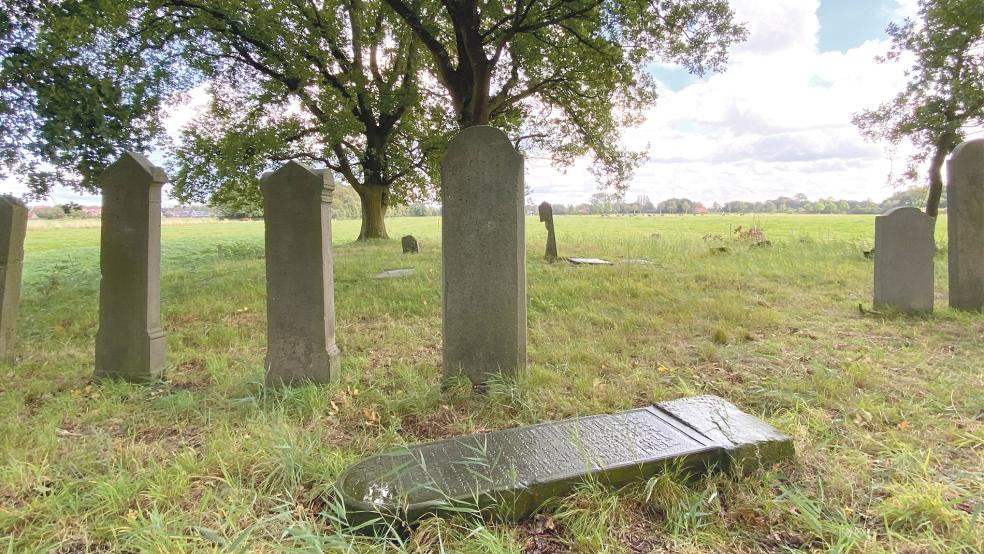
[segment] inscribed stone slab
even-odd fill
[[[934,292],[935,218],[928,216],[920,209],[913,207],[899,207],[875,217],[874,307],[879,308],[889,307],[906,312],[932,312],[934,303]]]
[[[527,327],[524,212],[524,160],[503,132],[490,126],[474,126],[461,131],[451,142],[441,162],[442,193],[443,295],[443,368],[447,377],[463,372],[476,386],[483,386],[496,374],[513,375],[525,368]]]
[[[13,362],[17,320],[20,301],[24,254],[24,242],[29,209],[22,201],[10,196],[0,196],[0,362]]]
[[[984,139],[978,139],[960,144],[954,151],[948,163],[947,201],[948,209],[949,305],[954,308],[969,311],[979,311],[984,309]]]
[[[168,180],[163,170],[138,153],[128,152],[104,171],[100,178],[103,202],[101,230],[100,262],[101,276],[99,303],[99,328],[96,339],[95,378],[117,378],[137,382],[156,380],[162,375],[165,361],[165,335],[161,327],[160,306],[161,187]]]
[[[719,397],[705,396],[668,402],[616,414],[591,416],[416,445],[367,458],[346,470],[335,485],[345,504],[350,522],[365,522],[381,516],[409,523],[428,515],[447,515],[458,505],[491,509],[505,518],[519,518],[527,515],[551,498],[569,493],[575,485],[591,478],[616,487],[653,476],[673,464],[698,474],[713,469],[748,469],[790,458],[793,454],[792,439]]]

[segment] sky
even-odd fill
[[[905,165],[904,153],[891,154],[886,145],[866,143],[850,120],[853,114],[891,99],[904,85],[904,66],[876,63],[873,58],[886,52],[889,44],[884,30],[888,23],[916,14],[916,0],[731,0],[738,21],[746,23],[750,39],[733,49],[726,72],[697,78],[674,66],[653,66],[652,73],[661,82],[662,94],[641,126],[625,130],[622,143],[629,149],[648,152],[648,157],[629,184],[626,199],[646,195],[654,202],[673,197],[686,197],[709,204],[734,200],[760,200],[804,192],[809,198],[882,199],[895,192],[887,179],[893,168],[901,170]],[[532,190],[532,200],[566,204],[586,202],[598,188],[585,159],[568,168],[554,168],[545,160],[532,158],[527,161],[527,184]],[[56,190],[46,204],[74,201],[83,204],[99,204],[99,197],[82,196],[68,190]],[[175,134],[201,101],[174,111],[168,129]],[[0,184],[3,193],[22,194],[25,189],[14,179]]]

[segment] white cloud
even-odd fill
[[[628,198],[644,194],[655,200],[682,195],[708,203],[732,200],[758,200],[802,192],[813,198],[881,199],[894,192],[886,180],[894,162],[886,156],[885,146],[866,143],[851,121],[853,114],[892,98],[904,83],[903,65],[875,63],[874,58],[888,49],[888,39],[867,42],[846,52],[817,52],[816,39],[819,26],[816,0],[742,0],[733,2],[739,19],[747,22],[751,34],[749,42],[735,50],[728,70],[675,92],[666,89],[644,124],[625,133],[625,146],[637,150],[649,145],[649,158],[630,183]],[[569,203],[584,202],[594,190],[593,181],[580,164],[563,176],[553,174],[543,161],[529,161],[534,200]]]

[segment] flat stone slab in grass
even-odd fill
[[[633,265],[653,265],[656,263],[647,259],[625,259],[622,263]]]
[[[612,265],[612,263],[608,261],[600,259],[594,258],[569,258],[568,261],[575,265]]]
[[[650,477],[674,466],[698,475],[713,469],[730,471],[740,467],[745,470],[792,458],[793,441],[763,421],[745,413],[727,401],[712,395],[665,402],[616,414],[590,416],[415,445],[372,456],[348,468],[335,485],[345,505],[349,523],[355,526],[380,521],[405,525],[429,515],[448,516],[465,506],[489,511],[507,519],[518,519],[530,514],[550,498],[567,494],[579,483],[592,479],[616,487]]]
[[[401,268],[397,269],[387,270],[382,272],[374,276],[375,280],[376,279],[405,278],[411,276],[415,273],[415,268]]]

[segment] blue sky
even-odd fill
[[[874,59],[889,47],[884,30],[888,23],[915,13],[916,0],[731,0],[739,20],[748,24],[749,40],[733,49],[727,71],[699,79],[674,66],[654,66],[651,71],[663,84],[663,93],[642,126],[624,131],[624,146],[650,154],[628,187],[627,198],[645,195],[656,201],[678,195],[709,203],[731,200],[758,200],[802,192],[815,199],[823,197],[883,199],[894,191],[886,182],[891,170],[904,166],[904,152],[889,153],[884,146],[866,143],[850,122],[852,114],[890,99],[904,84],[903,67],[874,63]],[[533,156],[527,161],[527,179],[536,202],[584,203],[597,189],[586,160],[579,160],[573,167],[556,168]],[[99,199],[59,189],[50,202],[76,201],[85,204],[99,204]],[[173,132],[194,113],[195,105],[177,109],[169,126]],[[0,184],[1,191],[20,195],[25,189],[14,179]]]

